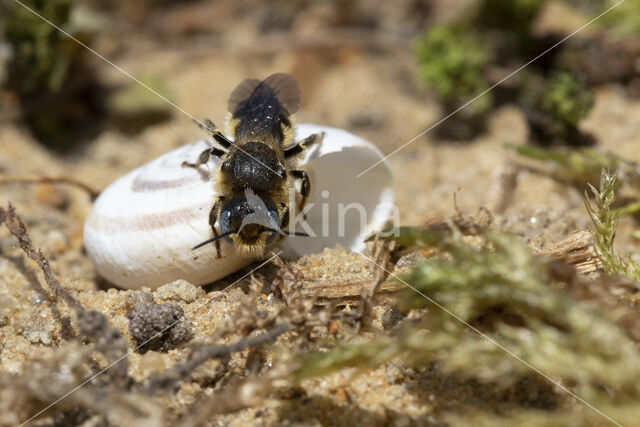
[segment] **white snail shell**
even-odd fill
[[[233,245],[222,240],[222,258],[217,260],[214,245],[208,245],[193,252],[192,247],[213,235],[208,220],[215,195],[206,167],[200,170],[180,167],[183,161],[194,161],[208,145],[206,141],[198,141],[173,150],[119,178],[100,194],[84,226],[84,244],[99,274],[115,285],[131,289],[147,286],[153,288],[178,279],[184,279],[195,284],[206,284],[222,278],[255,260],[236,255]],[[301,124],[296,127],[296,141],[317,132],[325,132],[324,139],[318,148],[307,157],[305,167],[310,175],[312,190],[307,204],[313,204],[306,214],[308,223],[317,237],[288,237],[277,245],[289,257],[319,252],[337,244],[356,251],[364,249],[364,239],[373,232],[378,231],[388,222],[394,211],[394,197],[391,171],[386,160],[359,178],[358,174],[384,157],[373,144],[343,130],[310,124]],[[209,171],[216,170],[219,160],[214,157],[209,164]],[[341,205],[347,212],[343,219],[337,217]],[[362,225],[359,208],[365,215]]]

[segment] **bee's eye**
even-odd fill
[[[274,232],[278,235],[280,227],[280,220],[278,212],[271,201],[267,199],[263,200],[253,193],[247,190],[246,197],[235,198],[228,201],[223,205],[218,218],[219,229],[222,234],[229,232],[237,233],[247,226],[254,224]]]
[[[280,219],[277,211],[273,209],[270,209],[268,213],[270,218],[270,228],[273,230],[279,230],[280,228]],[[278,235],[278,232],[272,231],[270,235],[268,236],[267,240],[267,244],[273,242]]]
[[[277,230],[280,226],[280,218],[277,211],[275,210],[269,210],[269,215],[271,224],[271,228],[276,228]]]
[[[230,223],[231,211],[228,209],[223,209],[219,217],[219,225],[221,233],[226,233],[230,231]]]

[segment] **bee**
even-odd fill
[[[301,105],[301,91],[294,77],[285,73],[276,73],[263,80],[247,79],[240,83],[231,94],[228,103],[227,132],[234,139],[229,139],[207,118],[201,126],[210,133],[212,146],[201,153],[195,163],[183,162],[183,167],[199,168],[207,164],[212,156],[220,158],[219,166],[212,174],[216,196],[208,219],[214,236],[195,246],[194,250],[215,241],[217,258],[221,258],[220,239],[224,238],[233,243],[237,253],[242,256],[262,256],[269,244],[286,235],[309,236],[305,233],[288,231],[293,192],[297,192],[296,185],[299,181],[299,200],[296,204],[297,211],[303,208],[311,190],[311,184],[308,174],[300,165],[306,151],[322,140],[323,134],[315,134],[296,142],[292,115],[298,111]]]

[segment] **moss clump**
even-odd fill
[[[489,53],[478,34],[468,28],[460,26],[437,26],[427,31],[415,44],[415,54],[419,63],[418,75],[419,81],[427,87],[433,90],[446,105],[451,108],[457,107],[476,96],[489,87],[484,76],[484,71],[489,59]],[[480,114],[486,112],[492,103],[490,94],[486,94],[467,107],[475,114]]]
[[[576,127],[580,121],[588,115],[594,104],[594,98],[592,93],[580,82],[571,75],[567,73],[559,73],[548,82],[542,100],[542,109],[553,116],[557,120],[569,127]]]
[[[8,44],[12,47],[13,55],[7,65],[6,89],[14,93],[24,120],[36,138],[49,147],[63,151],[70,149],[83,139],[91,138],[98,129],[103,110],[103,90],[87,63],[84,48],[37,15],[64,29],[69,27],[75,0],[24,0],[25,6],[34,11],[32,12],[18,3],[10,2],[6,8],[6,14],[0,18],[0,27]],[[88,34],[73,34],[88,44]]]
[[[556,145],[560,144],[577,145],[588,145],[592,143],[592,137],[581,132],[578,128],[579,122],[586,117],[594,104],[594,98],[590,89],[571,74],[564,72],[559,72],[544,80],[539,76],[530,75],[523,87],[520,96],[520,101],[524,109],[531,128],[531,138],[538,143],[544,145]]]
[[[481,37],[470,25],[452,25],[450,26],[437,26],[430,29],[415,42],[414,50],[418,63],[418,79],[420,84],[434,92],[442,103],[446,113],[452,113],[488,89],[489,84],[484,75],[490,54]],[[444,139],[467,140],[482,132],[485,128],[485,116],[493,105],[493,93],[485,93],[447,119],[436,131],[437,136]]]
[[[437,366],[443,373],[487,383],[498,388],[510,386],[533,373],[532,367],[558,383],[570,386],[572,391],[596,406],[608,404],[614,416],[618,404],[621,409],[640,396],[636,376],[640,374],[640,358],[635,343],[605,315],[551,286],[553,280],[546,260],[534,256],[526,245],[516,236],[493,232],[485,233],[480,244],[467,244],[458,236],[412,228],[401,228],[397,240],[404,246],[411,245],[415,249],[435,246],[443,255],[423,261],[410,272],[398,278],[408,286],[401,298],[401,309],[417,309],[395,329],[369,340],[344,343],[325,353],[313,353],[303,356],[297,376],[302,378],[324,374],[346,367],[369,368],[391,360],[416,366]]]
[[[14,53],[9,68],[10,86],[23,94],[31,94],[45,89],[55,92],[62,88],[66,72],[73,58],[73,49],[69,50],[61,48],[67,43],[64,35],[42,19],[17,3],[6,8],[6,16],[3,21],[5,39],[12,45]],[[27,6],[46,19],[63,27],[69,22],[71,11],[75,0],[30,0],[23,3]]]

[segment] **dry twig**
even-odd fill
[[[371,328],[374,317],[373,308],[375,305],[375,297],[378,289],[388,276],[388,271],[392,271],[392,252],[395,245],[394,241],[375,240],[370,248],[371,252],[370,257],[374,260],[370,264],[371,272],[373,279],[361,287],[360,304],[358,311],[358,327]]]
[[[503,166],[496,169],[492,177],[492,184],[489,191],[487,204],[489,211],[495,214],[502,214],[510,203],[517,185],[517,179],[518,169],[510,165],[508,166]]]
[[[168,373],[151,381],[149,388],[151,391],[155,391],[173,386],[179,381],[188,378],[195,369],[207,361],[223,357],[256,346],[275,341],[276,338],[292,329],[292,324],[284,323],[275,326],[260,335],[241,339],[235,343],[230,345],[209,345],[201,347],[197,352],[193,358],[186,362],[177,365]]]
[[[88,193],[93,202],[99,196],[100,192],[87,184],[73,178],[61,177],[33,176],[0,176],[0,184],[26,183],[29,184],[64,184],[76,187],[83,190]]]
[[[59,282],[52,272],[48,261],[40,250],[35,248],[27,232],[25,225],[16,213],[14,207],[10,205],[6,211],[0,206],[0,224],[4,222],[11,233],[18,241],[20,247],[27,256],[36,263],[43,273],[46,282],[56,298],[62,299],[78,312],[85,309]]]
[[[591,235],[587,230],[581,230],[573,233],[563,240],[556,242],[537,252],[538,255],[547,256],[574,266],[578,272],[585,274],[597,271],[602,268],[602,263],[595,252]]]
[[[44,276],[45,281],[51,290],[55,298],[64,300],[76,313],[81,336],[94,344],[97,350],[104,354],[111,363],[117,360],[126,353],[127,349],[126,342],[117,329],[113,328],[103,314],[93,310],[88,310],[63,287],[52,272],[49,262],[40,249],[36,248],[28,234],[24,223],[16,213],[14,207],[9,204],[8,211],[0,207],[0,224],[5,223],[10,232],[18,241],[20,247],[25,254],[38,265]],[[128,367],[126,359],[122,359],[115,372],[120,379],[128,379]]]

